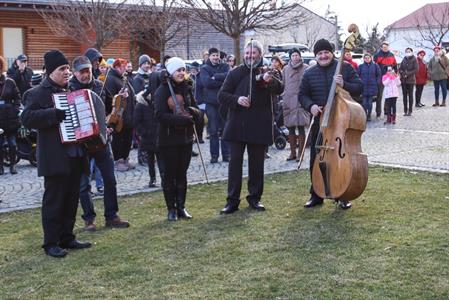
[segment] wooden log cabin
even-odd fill
[[[46,24],[40,15],[36,12],[36,8],[44,8],[49,4],[48,0],[20,0],[16,1],[0,1],[0,56],[6,57],[9,66],[18,55],[23,53],[27,55],[29,60],[29,66],[35,70],[40,70],[43,65],[43,54],[51,49],[58,49],[65,53],[70,62],[75,57],[82,54],[90,46],[78,43],[69,38],[56,36]],[[228,53],[232,53],[233,44],[232,39],[217,32],[204,23],[202,30],[197,30],[184,41],[180,41],[172,48],[166,50],[167,54],[180,56],[185,59],[200,58],[201,52],[215,46]],[[104,58],[124,58],[132,61],[135,67],[139,56],[144,53],[158,60],[160,53],[137,41],[130,39],[129,35],[121,37],[101,50]]]
[[[42,69],[43,63],[43,57],[44,53],[51,49],[59,49],[67,56],[70,62],[75,57],[83,53],[90,46],[78,43],[69,38],[56,36],[46,24],[40,15],[36,12],[35,7],[39,7],[45,6],[44,1],[0,1],[0,55],[4,57],[8,60],[9,66],[19,54],[24,53],[28,56],[30,67],[36,70]],[[134,61],[139,53],[135,53],[138,48],[137,42],[133,41],[126,37],[121,37],[100,51],[105,58],[113,57],[114,58],[120,57]],[[149,54],[158,57],[159,53],[152,49],[142,49]]]

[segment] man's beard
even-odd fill
[[[251,69],[251,68],[253,69],[258,66],[261,61],[261,58],[257,59],[253,59],[249,58],[251,59],[245,59],[244,61],[246,66]]]

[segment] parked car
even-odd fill
[[[310,50],[306,45],[295,43],[284,43],[286,44],[270,45],[268,47],[268,51],[274,54],[282,52],[284,53],[288,53],[291,49],[295,48],[299,49],[302,52],[310,52]]]

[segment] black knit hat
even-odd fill
[[[317,41],[314,46],[314,53],[316,56],[318,52],[325,50],[332,52],[334,51],[333,47],[330,42],[326,39],[321,39]]]
[[[208,52],[209,54],[210,55],[214,53],[220,53],[220,52],[217,48],[213,47],[211,48],[210,48]]]
[[[298,53],[300,57],[301,55],[301,54],[298,48],[294,47],[295,48],[290,49],[288,53],[289,55],[289,57],[290,59],[293,53]]]
[[[44,54],[44,61],[46,72],[48,75],[50,74],[59,67],[63,65],[69,65],[69,63],[67,59],[61,51],[57,50],[51,50]]]

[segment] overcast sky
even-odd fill
[[[328,5],[330,5],[331,10],[337,13],[340,26],[346,30],[347,26],[351,23],[355,23],[359,26],[361,34],[366,37],[366,25],[370,28],[379,22],[379,29],[383,30],[383,28],[413,12],[428,3],[435,3],[444,2],[446,1],[430,0],[409,0],[405,1],[395,0],[373,0],[369,1],[363,0],[347,0],[343,1],[331,0],[306,0],[301,4],[305,7],[322,16],[324,16]]]

